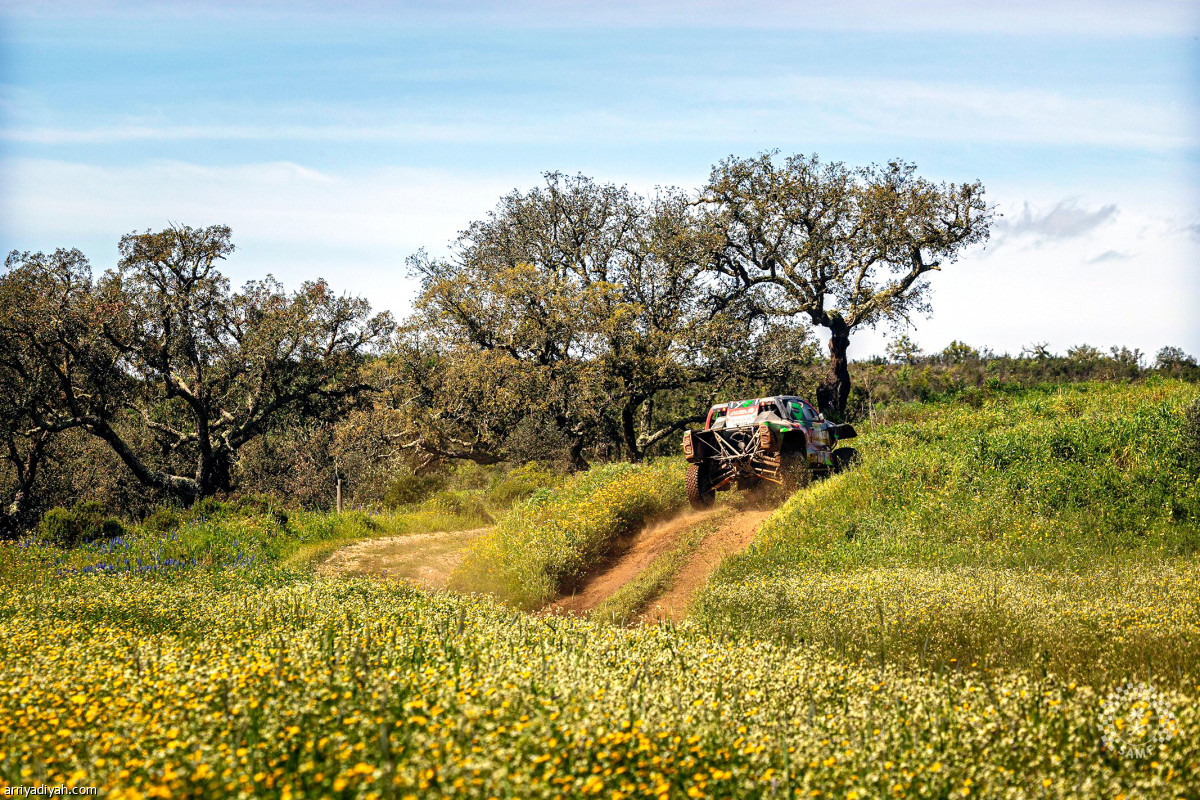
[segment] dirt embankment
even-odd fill
[[[481,528],[472,530],[387,537],[362,541],[337,550],[316,569],[317,573],[324,575],[370,575],[411,580],[426,588],[434,589],[443,588],[454,569],[463,558],[466,547],[489,529]]]

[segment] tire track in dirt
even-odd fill
[[[646,612],[640,617],[641,622],[677,621],[683,618],[692,599],[705,585],[716,568],[724,558],[745,548],[750,544],[762,523],[773,513],[774,509],[739,512],[730,517],[717,531],[704,538],[699,547],[686,564],[676,575],[670,589],[659,598],[652,602]]]
[[[689,529],[723,515],[723,509],[686,513],[644,529],[622,543],[616,554],[605,561],[571,594],[561,598],[546,609],[550,613],[582,615],[594,609],[642,572],[659,556],[671,550]],[[774,510],[735,511],[722,519],[716,531],[706,536],[675,577],[669,590],[650,604],[650,609],[639,618],[642,623],[682,618],[693,595],[700,589],[723,558],[746,547],[753,538],[760,525]]]
[[[451,574],[464,557],[466,548],[490,528],[480,528],[469,530],[385,537],[364,540],[336,550],[316,568],[317,575],[343,575],[360,576],[364,575],[410,580],[425,588],[432,589],[444,588]]]
[[[686,530],[713,517],[718,512],[710,510],[687,513],[643,529],[620,543],[615,554],[600,564],[572,594],[561,598],[548,608],[549,612],[582,614],[592,610],[640,573],[660,555],[672,549]]]

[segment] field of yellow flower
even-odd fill
[[[363,516],[249,514],[190,519],[168,530],[135,529],[126,539],[64,553],[26,543],[0,548],[0,784],[100,786],[105,797],[834,797],[1190,797],[1200,785],[1196,478],[1184,461],[1174,415],[1198,394],[1192,386],[1158,385],[1032,391],[967,409],[948,405],[909,410],[863,436],[864,465],[799,494],[777,512],[749,552],[726,563],[684,624],[634,627],[524,613],[493,599],[366,579],[316,579],[295,556],[389,523]],[[677,503],[677,462],[644,468],[612,467],[535,496],[502,523],[489,556],[506,581],[530,584],[516,600],[527,606],[589,566],[618,532]],[[1150,682],[1167,716],[1135,702],[1117,708],[1109,694],[1129,680]]]
[[[1147,759],[1128,759],[1101,744],[1101,698],[1088,686],[1029,674],[914,671],[839,660],[807,647],[760,641],[730,644],[689,626],[623,629],[592,622],[528,616],[485,601],[369,581],[294,581],[254,587],[232,575],[207,573],[182,580],[140,576],[67,578],[51,593],[33,586],[6,596],[0,614],[0,778],[12,784],[65,783],[102,786],[106,796],[403,796],[547,797],[580,794],[604,796],[965,796],[974,793],[1069,797],[1183,793],[1200,781],[1200,721],[1193,696],[1171,691],[1175,734]]]

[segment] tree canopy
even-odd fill
[[[847,355],[850,332],[857,327],[908,320],[913,314],[929,312],[927,274],[955,261],[965,248],[987,240],[994,211],[985,201],[982,183],[936,184],[919,176],[914,165],[900,160],[856,169],[839,162],[822,163],[817,156],[792,155],[781,161],[773,151],[748,158],[729,157],[714,167],[699,199],[707,211],[706,228],[715,243],[710,266],[726,297],[750,297],[764,313],[785,318],[800,316],[830,331],[829,352],[833,377],[821,404],[839,413],[844,412],[850,389]]]
[[[270,276],[233,291],[216,265],[234,251],[228,227],[176,227],[122,237],[118,267],[94,281],[88,261],[77,251],[9,254],[0,284],[0,397],[28,396],[17,426],[21,437],[32,444],[44,435],[79,427],[107,443],[142,484],[186,500],[229,489],[235,454],[249,441],[289,418],[336,419],[370,388],[360,376],[362,359],[385,342],[393,327],[389,314],[372,315],[365,300],[335,295],[324,281],[309,282],[290,295]]]
[[[569,446],[577,466],[584,446],[603,437],[620,444],[623,456],[636,461],[658,442],[703,417],[707,400],[736,381],[767,377],[790,364],[810,362],[814,354],[802,325],[771,325],[741,304],[715,303],[704,277],[710,248],[696,224],[695,207],[685,195],[668,190],[648,199],[614,185],[548,172],[545,186],[508,195],[486,219],[473,223],[455,243],[449,258],[418,257],[409,262],[422,283],[403,361],[414,389],[408,394],[414,446],[438,455],[486,460],[501,457],[507,436],[529,417],[541,419]],[[702,386],[694,402],[671,407],[672,395]],[[427,366],[423,374],[414,373],[414,364]]]
[[[902,160],[858,169],[808,156],[767,154],[721,161],[700,190],[659,189],[649,196],[577,175],[548,172],[542,185],[503,196],[492,213],[470,223],[440,258],[417,252],[407,266],[421,284],[411,315],[399,325],[357,297],[336,295],[322,279],[288,292],[270,276],[233,288],[219,266],[235,253],[229,227],[173,227],[121,237],[117,265],[97,276],[79,250],[9,254],[0,278],[0,425],[4,526],[32,513],[35,488],[49,486],[46,463],[62,454],[122,477],[118,491],[132,493],[135,484],[184,501],[238,489],[240,479],[283,488],[339,477],[338,457],[368,473],[364,459],[423,470],[460,459],[485,464],[550,458],[580,469],[591,459],[640,459],[669,448],[675,434],[700,420],[717,399],[816,390],[819,404],[834,416],[845,412],[851,384],[846,352],[852,331],[929,312],[928,276],[987,238],[993,214],[979,182],[935,185]],[[817,388],[819,351],[808,326],[828,328],[831,379]],[[273,463],[287,451],[307,459],[299,472]],[[1158,359],[1188,369],[1176,352]],[[898,357],[922,360],[914,345]]]

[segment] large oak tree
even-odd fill
[[[965,248],[987,240],[994,210],[985,202],[982,183],[936,184],[919,176],[914,165],[901,161],[855,169],[838,162],[823,163],[815,156],[794,155],[781,161],[773,151],[749,158],[729,157],[715,166],[699,198],[708,215],[706,226],[714,244],[711,267],[726,297],[753,297],[765,313],[787,318],[801,316],[830,331],[831,380],[822,396],[823,406],[843,414],[850,391],[847,350],[853,329],[898,321],[929,310],[927,275],[956,260]]]
[[[422,283],[403,364],[409,370],[408,415],[413,421],[413,444],[440,455],[486,461],[500,457],[506,436],[529,417],[541,418],[552,432],[569,440],[572,460],[582,467],[581,453],[588,443],[615,442],[630,461],[702,417],[712,396],[732,383],[778,371],[781,361],[811,359],[803,327],[770,325],[738,303],[715,304],[703,275],[711,248],[697,224],[695,204],[677,192],[663,191],[650,200],[615,186],[549,172],[544,186],[506,196],[489,216],[470,225],[443,260],[419,257],[411,262]],[[688,390],[700,393],[698,402],[669,405],[663,401]]]
[[[32,444],[41,435],[78,427],[106,442],[141,483],[187,501],[230,489],[237,453],[247,443],[288,420],[334,420],[371,389],[361,374],[362,360],[386,340],[394,327],[388,314],[373,315],[363,299],[335,295],[323,281],[305,283],[297,292],[287,294],[275,280],[252,281],[236,292],[217,267],[234,249],[227,226],[201,228],[178,227],[122,237],[119,266],[94,281],[87,261],[76,251],[10,254],[0,284],[0,396],[11,396],[25,384],[37,388],[23,414],[30,425],[20,433]],[[148,433],[156,447],[139,446]]]

